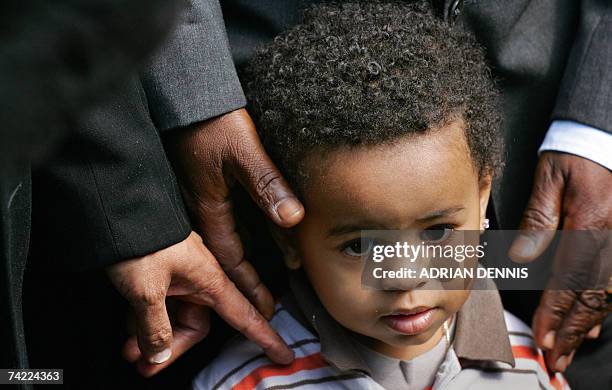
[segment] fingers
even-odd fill
[[[169,360],[172,354],[172,328],[165,305],[165,296],[160,299],[147,302],[142,302],[133,306],[136,314],[138,346],[145,360],[152,364],[160,364]]]
[[[212,309],[231,326],[237,330],[250,340],[259,345],[270,359],[279,364],[288,364],[292,362],[294,358],[293,352],[263,317],[238,290],[230,280],[223,275],[219,275],[214,281],[208,280],[202,287],[201,299],[209,304]]]
[[[233,148],[235,152],[232,157],[234,172],[240,182],[249,192],[253,199],[272,221],[282,227],[292,227],[301,221],[304,215],[304,208],[266,152],[257,135],[254,124],[245,110],[241,110],[241,121],[245,127],[249,129],[247,136],[237,140]]]
[[[235,229],[235,224],[230,201],[226,200],[221,202],[211,201],[199,220],[199,226],[204,238],[205,243],[209,250],[216,254],[216,258],[223,269],[238,288],[255,306],[266,318],[271,318],[274,311],[274,302],[272,294],[261,282],[257,273],[250,263],[244,257],[244,250],[239,236]]]
[[[605,317],[605,299],[603,292],[591,291],[583,291],[576,301],[570,311],[564,319],[559,328],[554,346],[546,355],[547,363],[555,371],[563,372],[571,362],[573,355],[587,335],[594,329],[593,335],[597,333],[601,323]]]
[[[179,302],[173,328],[172,357],[162,364],[151,364],[144,359],[137,360],[137,368],[141,375],[148,377],[153,376],[170,365],[177,359],[192,347],[206,337],[209,331],[210,327],[209,309],[205,307],[188,302]]]
[[[534,315],[533,324],[534,338],[538,347],[548,351],[554,347],[557,332],[565,316],[570,310],[576,300],[576,293],[570,290],[545,290],[543,294],[539,305]]]
[[[509,251],[509,255],[512,260],[519,263],[531,262],[543,253],[550,243],[559,224],[561,211],[564,183],[563,175],[556,171],[551,160],[547,158],[546,152],[541,157],[537,167],[531,196],[522,218],[519,232]]]
[[[207,246],[239,289],[267,318],[273,314],[273,297],[260,281],[254,269],[245,259],[242,245],[236,230],[229,190],[230,184],[238,178],[253,198],[275,223],[285,227],[293,226],[302,219],[304,212],[303,208],[266,153],[260,141],[253,123],[246,110],[240,109],[201,123],[166,139],[170,155],[176,170],[185,200],[192,217]]]
[[[244,260],[236,266],[226,269],[226,273],[239,289],[266,319],[271,319],[274,313],[274,299],[271,293],[260,280],[253,266],[248,261]]]
[[[265,319],[236,287],[224,272],[210,252],[202,245],[193,246],[201,253],[193,253],[192,257],[198,258],[198,262],[190,261],[190,267],[182,267],[176,270],[178,279],[188,281],[185,285],[194,292],[182,295],[181,299],[190,301],[195,304],[206,305],[212,309],[231,326],[236,329],[252,341],[261,346],[265,353],[275,362],[281,364],[287,364],[293,361],[293,352],[273,329]]]
[[[229,324],[250,340],[259,345],[267,356],[273,361],[279,364],[290,364],[294,358],[293,352],[282,339],[270,326],[267,322],[246,299],[242,299],[242,302],[235,302],[228,304],[221,304],[215,307],[216,312]],[[232,298],[227,299],[232,301]]]
[[[122,295],[128,300],[133,311],[133,323],[135,327],[136,337],[129,339],[124,349],[124,354],[128,361],[133,361],[140,353],[144,359],[152,364],[160,364],[170,359],[172,352],[172,328],[167,311],[165,299],[171,277],[168,265],[176,258],[176,253],[185,241],[174,245],[143,257],[127,260],[111,266],[106,270],[111,281]]]
[[[601,323],[605,317],[606,313],[605,293],[601,291],[584,291],[580,293],[569,290],[545,290],[541,302],[534,316],[534,335],[537,345],[546,351],[546,364],[553,371],[563,372],[570,365],[574,354],[587,334],[597,337]]]
[[[610,188],[610,174],[595,164],[579,157],[558,153],[544,153],[539,160],[533,192],[521,225],[527,231],[515,240],[509,254],[516,261],[532,261],[547,248],[563,213],[563,229],[555,254],[552,278],[534,317],[534,331],[536,343],[546,351],[546,363],[552,371],[566,371],[576,351],[586,337],[597,337],[601,323],[607,311],[603,289],[611,272],[609,261],[610,241],[608,227],[610,222],[609,203],[606,188]],[[597,191],[586,191],[590,188],[597,188]]]
[[[567,367],[571,362],[570,355],[572,355],[581,343],[585,334],[592,325],[590,319],[583,318],[587,311],[580,302],[576,302],[571,310],[563,320],[559,328],[556,332],[555,342],[553,348],[546,352],[546,361],[548,366],[555,372],[564,372]]]

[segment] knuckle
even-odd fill
[[[530,204],[525,210],[524,215],[524,223],[529,226],[535,229],[540,229],[544,230],[552,226],[556,226],[559,221],[559,217],[553,213],[548,211],[544,211],[539,207]]]
[[[146,341],[150,347],[156,350],[164,349],[172,340],[172,329],[164,327],[157,330],[146,336]]]
[[[239,260],[227,261],[223,266],[224,269],[228,276],[233,280],[240,279],[241,274],[244,272],[245,267],[247,263],[243,256],[239,257],[234,257]]]
[[[272,188],[282,179],[280,175],[277,171],[270,169],[259,172],[260,174],[255,184],[255,188],[256,192],[259,196],[259,202],[266,206],[270,206],[274,204],[275,200],[272,194],[273,193]]]
[[[583,289],[588,288],[590,284],[589,282],[591,275],[590,271],[588,267],[573,267],[570,269],[564,270],[556,274],[554,277],[557,284],[555,287],[561,289],[571,291],[579,291]]]
[[[203,245],[203,238],[197,233],[193,231],[190,234],[189,238],[190,240],[190,244],[192,245],[192,249],[195,246]]]
[[[243,258],[234,268],[225,270],[229,277],[237,286],[241,292],[247,296],[252,302],[257,302],[260,296],[265,296],[266,289],[264,285],[261,281],[256,271],[250,263]]]
[[[554,293],[548,291],[543,297],[542,303],[544,304],[550,314],[560,319],[564,318],[567,314],[573,305],[576,300],[576,293],[572,290],[561,290]]]
[[[607,306],[606,297],[605,291],[601,290],[586,290],[580,294],[579,299],[580,303],[586,308],[592,311],[598,312],[605,311]],[[588,313],[591,315],[594,313]]]
[[[231,213],[231,203],[228,197],[228,192],[220,191],[217,193],[208,193],[192,194],[188,202],[191,209],[195,211],[194,214],[204,216],[210,218],[214,217],[219,218]]]
[[[217,274],[209,279],[206,284],[202,289],[202,293],[206,296],[210,297],[214,301],[218,301],[221,296],[225,293],[230,286],[231,282],[220,269]]]
[[[256,333],[261,333],[261,329],[266,326],[267,323],[259,313],[255,307],[249,304],[245,312],[245,320],[243,324],[239,330],[242,333],[247,333],[251,334]],[[268,345],[262,345],[265,349]]]
[[[588,203],[593,206],[584,207],[569,207],[566,211],[566,217],[571,219],[574,225],[574,229],[583,230],[581,229],[603,230],[607,228],[608,224],[608,217],[607,212],[599,208],[593,207],[597,204]],[[587,203],[580,203],[580,205],[586,205]]]
[[[225,139],[226,149],[224,155],[224,160],[229,163],[229,165],[236,169],[240,167],[247,168],[253,163],[252,150],[252,146],[250,142],[248,142],[248,135],[246,135],[239,130],[236,131],[241,133],[240,135],[229,132],[233,134],[227,134]]]
[[[559,337],[565,344],[575,346],[581,343],[588,331],[592,328],[593,324],[591,319],[583,317],[585,315],[579,315],[572,318],[560,329],[559,333]]]
[[[251,305],[249,305],[247,312],[247,318],[249,319],[248,324],[252,325],[254,327],[259,327],[265,324],[266,323],[262,316],[259,313],[255,307]]]
[[[257,279],[254,285],[251,289],[249,293],[249,294],[256,302],[260,297],[264,297],[267,291],[266,287],[265,286],[261,281],[262,280]]]
[[[556,185],[560,180],[563,180],[563,171],[558,165],[557,158],[556,160],[555,155],[545,154],[539,161],[536,170],[536,177],[537,179],[536,184],[540,187],[549,188]]]
[[[209,242],[210,246],[217,256],[218,262],[225,272],[230,275],[234,271],[240,268],[245,260],[244,259],[244,253],[241,241],[234,231],[222,234],[214,238],[217,239]]]
[[[137,292],[131,297],[131,301],[133,305],[138,306],[144,308],[148,308],[152,307],[157,306],[164,302],[166,294],[163,289],[148,288],[144,290]]]
[[[579,332],[576,328],[572,327],[564,327],[561,331],[559,336],[563,343],[571,347],[575,346],[580,343],[583,337],[583,334]]]

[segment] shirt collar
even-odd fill
[[[497,361],[507,363],[514,367],[514,360],[504,319],[503,310],[500,297],[491,280],[476,280],[473,290],[464,305],[457,314],[453,345],[456,356],[464,363],[468,365],[484,362]],[[290,284],[295,300],[295,305],[289,304],[288,310],[306,326],[318,335],[321,345],[321,354],[325,360],[342,371],[349,370],[355,370],[364,372],[371,376],[371,372],[355,345],[353,339],[347,331],[331,317],[321,303],[301,271],[292,271],[290,277]]]
[[[514,367],[515,363],[505,322],[502,302],[494,283],[488,279],[477,279],[467,300],[458,313],[453,346],[458,358],[474,362],[481,361],[496,361],[506,363]]]

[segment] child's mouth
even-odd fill
[[[437,309],[429,307],[419,307],[406,311],[399,311],[390,315],[383,316],[382,318],[390,328],[398,332],[410,335],[418,334],[428,329],[434,321],[434,315]]]

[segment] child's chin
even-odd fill
[[[395,334],[393,338],[396,342],[398,347],[405,346],[411,346],[424,344],[428,342],[432,338],[436,331],[432,328],[426,330],[420,333],[408,335],[409,334]]]

